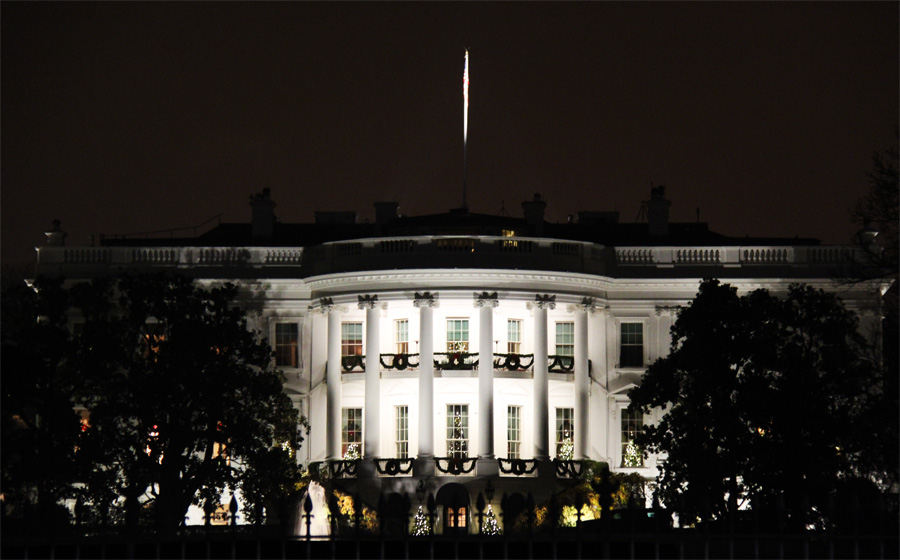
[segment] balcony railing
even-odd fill
[[[444,370],[472,370],[477,369],[479,362],[479,354],[470,352],[435,352],[433,365],[435,369]],[[494,369],[521,372],[532,370],[534,365],[534,354],[494,353],[493,358]],[[420,353],[385,353],[379,355],[380,366],[386,370],[396,370],[417,369],[420,364]],[[566,355],[548,355],[548,371],[556,373],[571,373],[574,368],[574,357]],[[342,368],[344,372],[365,371],[365,356],[342,356]]]

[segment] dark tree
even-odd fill
[[[61,367],[69,347],[70,339],[66,323],[68,296],[59,281],[37,281],[32,288],[20,280],[5,285],[2,294],[2,324],[0,330],[2,341],[0,372],[2,376],[2,401],[0,405],[2,474],[0,490],[3,495],[3,514],[5,519],[26,521],[31,525],[45,526],[69,522],[66,510],[57,504],[60,500],[72,496],[71,483],[75,481],[74,454],[80,432],[80,420],[71,401],[72,383]]]
[[[898,180],[898,149],[896,146],[873,154],[873,168],[868,174],[870,189],[868,195],[859,201],[851,213],[852,219],[860,228],[853,241],[855,245],[862,248],[863,260],[847,270],[846,275],[852,280],[879,279],[891,279],[896,280],[900,266],[900,228],[900,214],[898,200],[900,196],[900,180]]]
[[[235,304],[238,289],[231,283],[204,287],[179,276],[125,276],[115,281],[97,281],[72,287],[73,299],[84,321],[69,367],[80,376],[83,404],[90,412],[90,426],[83,436],[79,453],[90,498],[101,517],[108,515],[110,500],[124,495],[126,523],[133,527],[146,518],[163,531],[171,531],[181,523],[190,505],[216,502],[224,488],[244,487],[244,503],[252,513],[261,513],[260,503],[276,501],[275,493],[290,488],[298,473],[292,456],[297,445],[297,413],[282,390],[283,376],[272,367],[272,349],[248,329],[244,310]]]
[[[810,520],[811,506],[824,511],[823,505],[841,478],[871,474],[873,466],[860,460],[867,438],[859,437],[859,429],[867,424],[873,397],[873,372],[877,369],[858,329],[858,320],[834,295],[799,285],[792,285],[786,298],[780,299],[761,289],[740,297],[734,287],[706,279],[692,303],[682,309],[673,327],[670,355],[650,365],[641,386],[628,393],[633,404],[646,412],[657,406],[666,412],[657,425],[645,427],[637,442],[647,451],[665,454],[657,484],[660,499],[689,519],[701,517],[723,518],[751,498],[754,508],[772,507],[782,495],[794,522],[801,526]]]

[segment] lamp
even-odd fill
[[[495,490],[492,484],[492,480],[488,480],[487,485],[485,489],[485,496],[490,504],[493,500]]]
[[[423,502],[425,495],[425,483],[424,479],[418,481],[415,491],[420,504]]]

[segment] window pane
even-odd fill
[[[468,456],[468,405],[447,405],[447,442],[448,456],[453,457],[464,458]]]
[[[522,321],[517,319],[510,319],[508,322],[508,344],[507,353],[513,354],[517,354],[521,353],[521,341]]]
[[[342,331],[342,356],[357,356],[362,355],[362,323],[342,323],[341,327]]]
[[[344,408],[342,411],[342,456],[345,458],[357,458],[362,456],[363,452],[362,444],[363,440],[362,427],[362,408]]]
[[[556,355],[567,356],[574,356],[574,323],[570,322],[565,322],[563,323],[556,323]]]
[[[574,415],[574,410],[571,408],[556,408],[556,453],[558,458],[570,460],[573,459]]]
[[[643,415],[639,410],[634,410],[629,407],[621,411],[621,421],[622,467],[639,467],[643,465],[643,458],[640,449],[632,443],[637,435],[641,430],[643,425]]]
[[[468,352],[469,330],[468,319],[447,319],[447,352]]]
[[[277,366],[294,367],[298,367],[298,334],[299,332],[297,323],[276,323],[275,328],[275,357]]]
[[[643,323],[622,323],[620,330],[620,367],[643,367]]]
[[[508,406],[508,441],[507,458],[516,459],[520,458],[521,434],[521,407],[517,406]]]
[[[395,352],[399,354],[404,354],[409,353],[408,322],[407,318],[394,321],[394,326]]]
[[[404,459],[408,457],[408,406],[395,406],[396,430],[396,457]]]

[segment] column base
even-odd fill
[[[418,478],[435,476],[435,463],[433,455],[432,457],[419,457],[413,460],[413,476]]]
[[[491,456],[487,456],[483,457],[481,456],[477,458],[476,467],[476,476],[499,476],[499,465],[495,457]]]

